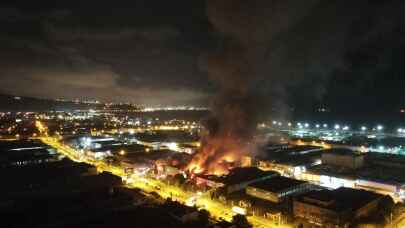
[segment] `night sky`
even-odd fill
[[[286,110],[299,107],[313,108],[323,106],[333,109],[367,110],[384,109],[396,110],[405,105],[405,13],[405,1],[360,0],[294,1],[247,0],[243,1],[215,0],[225,4],[223,19],[228,23],[214,25],[207,11],[207,0],[134,0],[129,3],[88,1],[68,1],[62,6],[51,2],[31,1],[13,1],[1,3],[0,14],[0,93],[27,96],[51,98],[72,98],[82,97],[99,99],[103,101],[127,101],[146,104],[209,104],[213,96],[218,90],[218,84],[210,79],[206,56],[222,47],[227,39],[227,32],[236,33],[246,41],[260,43],[260,55],[255,56],[255,69],[249,89],[268,102],[263,105]]]

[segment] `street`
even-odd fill
[[[234,214],[231,208],[217,201],[210,199],[210,197],[203,195],[199,196],[195,193],[185,191],[178,187],[166,184],[158,180],[150,178],[137,176],[133,175],[128,179],[127,175],[121,167],[110,165],[103,161],[94,161],[93,159],[89,158],[68,146],[61,143],[55,138],[49,137],[40,137],[40,140],[44,143],[56,149],[60,153],[66,156],[76,162],[83,162],[95,166],[100,171],[106,171],[120,177],[127,182],[126,186],[141,189],[146,192],[150,193],[155,192],[164,199],[170,198],[181,203],[186,204],[188,199],[191,197],[196,197],[195,205],[201,207],[210,212],[211,216],[216,219],[222,219],[227,221],[231,221]],[[248,221],[255,227],[270,228],[286,228],[293,227],[290,225],[277,225],[266,219],[256,216],[247,216]]]

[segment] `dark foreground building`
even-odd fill
[[[294,216],[305,220],[310,223],[321,225],[324,227],[347,227],[352,224],[357,220],[367,217],[374,213],[379,208],[380,202],[385,196],[371,192],[343,187],[335,190],[329,190],[313,191],[296,198],[294,201],[293,206]]]

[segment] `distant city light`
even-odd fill
[[[289,122],[288,125],[290,127],[293,125]]]
[[[326,128],[329,126],[327,124],[323,124],[323,127]]]
[[[361,129],[362,131],[366,131],[367,129],[367,127],[366,126],[362,126]]]
[[[405,129],[400,128],[396,131],[399,133],[401,133],[405,132]]]
[[[349,130],[349,126],[344,126],[342,129],[346,131]]]
[[[340,125],[338,124],[337,124],[333,127],[337,130],[341,129],[340,128]]]
[[[310,124],[306,123],[304,124],[305,128],[308,128],[310,126],[308,125]]]
[[[316,128],[319,128],[321,126],[318,124],[316,124]]]
[[[274,121],[272,122],[274,126],[275,125],[277,124],[277,121]]]
[[[378,132],[379,131],[383,130],[383,126],[382,125],[378,125],[377,128]]]

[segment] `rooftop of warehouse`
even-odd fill
[[[325,208],[333,210],[339,212],[351,210],[356,210],[362,207],[370,202],[379,198],[383,197],[383,195],[368,191],[342,187],[335,190],[328,190],[326,189],[318,191],[312,191],[308,193],[301,196],[297,201],[303,202]]]
[[[266,180],[254,183],[249,186],[256,188],[257,188],[268,191],[277,193],[282,191],[293,187],[302,185],[307,183],[308,182],[293,179],[285,177],[279,176],[278,176]]]
[[[358,151],[353,151],[348,149],[338,148],[332,148],[334,149],[329,149],[324,152],[327,152],[323,154],[343,155],[342,156],[346,155],[348,156],[359,157],[364,156],[364,154]]]
[[[276,172],[272,171],[264,171],[259,169],[255,167],[239,167],[231,170],[229,174],[224,177],[223,178],[223,182],[228,185],[237,184],[262,178],[267,177],[277,176],[280,175]]]
[[[387,167],[375,164],[368,163],[363,167],[356,170],[348,169],[350,168],[332,166],[324,164],[318,165],[308,168],[307,172],[315,174],[329,176],[354,180],[359,179],[378,182],[382,183],[399,185],[401,184],[405,184],[405,175],[402,174],[405,172],[405,167],[398,168],[396,167],[391,167],[388,169]]]

